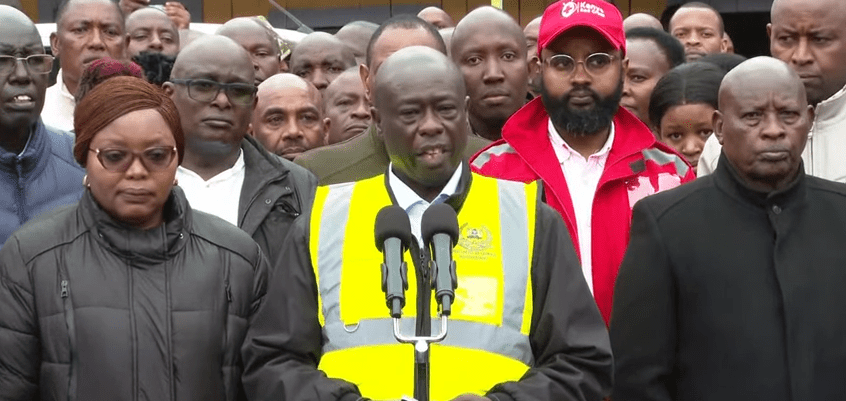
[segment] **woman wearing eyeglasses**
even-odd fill
[[[114,77],[95,87],[77,106],[75,113],[76,142],[73,155],[87,170],[84,194],[79,204],[27,225],[13,235],[0,253],[0,398],[16,400],[242,400],[240,388],[241,359],[239,351],[248,323],[264,295],[267,264],[258,246],[241,230],[215,217],[192,210],[175,181],[176,168],[181,159],[184,139],[176,106],[158,88],[135,77]]]

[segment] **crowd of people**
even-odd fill
[[[736,55],[718,10],[699,1],[681,5],[664,26],[653,15],[637,14],[624,18],[612,1],[558,0],[523,28],[503,10],[481,6],[456,21],[437,6],[375,23],[354,20],[333,34],[314,31],[296,42],[285,41],[263,17],[237,17],[207,35],[190,30],[188,10],[177,2],[151,8],[146,0],[63,0],[47,52],[31,19],[14,7],[0,5],[0,400],[400,400],[415,393],[421,374],[432,383],[425,391],[435,401],[580,400],[786,400],[837,399],[846,393],[846,320],[839,313],[846,275],[846,163],[846,10],[835,0],[774,0],[767,32],[772,58]],[[402,240],[405,297],[400,321],[386,305],[386,254],[371,234],[384,207],[400,207],[411,231]],[[450,236],[457,278],[453,308],[441,310],[432,297],[440,260],[425,220],[431,205],[447,206],[457,214],[458,232]],[[442,314],[449,317],[449,334],[426,354],[426,372],[414,365],[414,348],[397,340],[394,329],[427,337],[439,331]],[[59,67],[55,84],[48,86],[55,59]]]

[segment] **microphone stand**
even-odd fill
[[[393,317],[393,324],[394,336],[401,343],[408,343],[414,345],[415,382],[414,397],[416,401],[429,401],[430,377],[429,352],[431,343],[441,342],[446,338],[448,330],[448,317],[451,312],[451,304],[454,294],[453,295],[437,294],[436,299],[440,312],[440,327],[438,333],[433,336],[408,336],[403,334],[401,328],[401,318]],[[444,267],[449,273],[445,278],[443,274],[437,274],[440,268],[435,261],[430,259],[435,268],[435,278],[437,282],[436,288],[440,289],[449,286],[454,289],[457,282],[455,270],[455,262],[451,261],[451,266]],[[428,284],[426,290],[431,293],[432,289]],[[448,280],[448,283],[442,283],[441,280]]]

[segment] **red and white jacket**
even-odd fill
[[[637,201],[649,195],[672,188],[695,179],[695,173],[680,154],[658,141],[647,127],[626,109],[620,108],[614,118],[615,136],[606,164],[595,193],[592,209],[592,275],[595,300],[607,324],[611,315],[613,286],[628,243],[632,208]],[[560,212],[568,228],[577,252],[579,248],[576,220],[568,186],[548,135],[548,115],[539,97],[516,112],[503,127],[502,138],[479,152],[471,160],[471,168],[475,173],[503,179],[527,182],[543,180],[546,203]]]

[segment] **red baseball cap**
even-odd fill
[[[547,47],[557,36],[574,27],[583,26],[591,28],[603,35],[615,48],[625,53],[625,34],[623,28],[623,22],[621,14],[615,5],[603,0],[560,0],[547,7],[543,15],[539,30],[538,43],[538,55],[540,56],[541,50]]]

